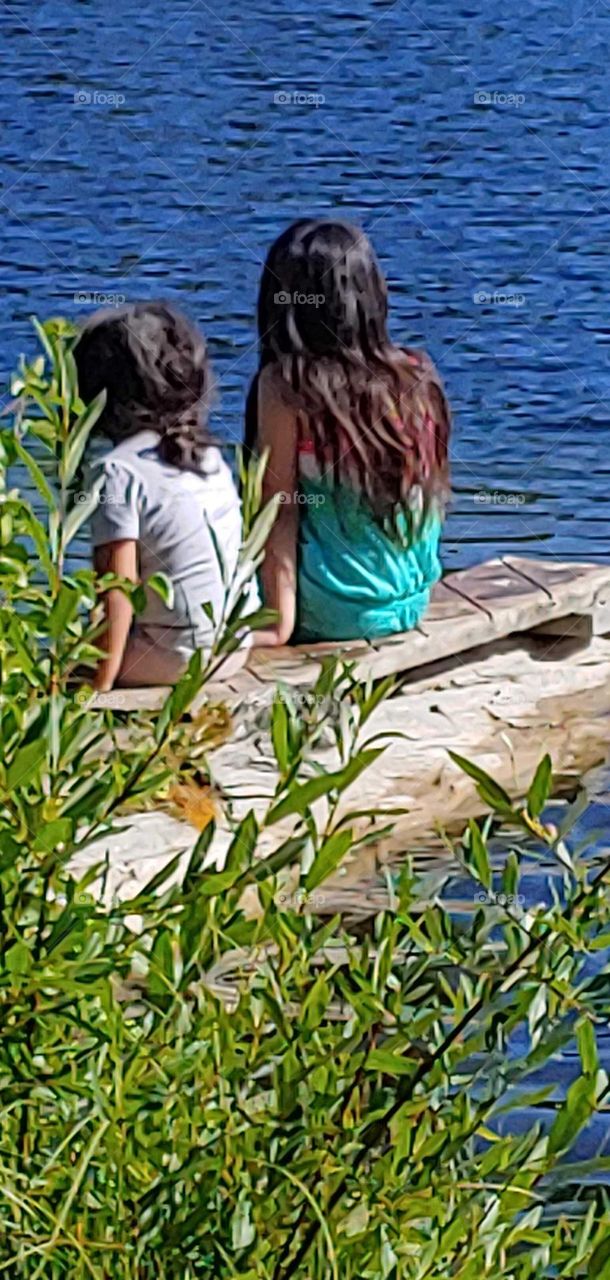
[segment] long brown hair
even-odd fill
[[[377,517],[384,519],[399,507],[408,506],[414,490],[419,489],[426,509],[433,501],[443,505],[449,489],[448,446],[450,414],[440,379],[427,355],[397,347],[390,340],[387,329],[387,287],[370,242],[364,234],[346,222],[303,219],[290,226],[271,246],[263,271],[258,302],[260,372],[272,365],[274,384],[285,391],[296,408],[299,422],[312,440],[322,474],[334,481],[352,482],[367,499]],[[254,445],[258,374],[250,390],[247,413],[246,446]]]

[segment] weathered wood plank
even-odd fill
[[[554,603],[565,611],[570,609],[572,600],[579,606],[575,611],[587,611],[594,607],[598,597],[605,589],[606,595],[610,587],[610,565],[579,563],[569,563],[535,560],[507,556],[502,558],[504,564],[526,577],[552,597]]]
[[[430,634],[432,628],[438,623],[445,623],[454,619],[468,617],[472,620],[479,620],[479,612],[473,603],[450,588],[449,583],[456,575],[451,575],[440,582],[434,587],[429,607],[421,622],[421,629],[426,634]]]
[[[502,558],[502,562],[509,567],[519,571],[537,585],[544,586],[552,596],[553,589],[564,583],[571,583],[577,579],[581,579],[591,570],[595,573],[599,566],[581,563],[536,560],[528,558],[507,555]]]
[[[590,590],[593,594],[593,599],[590,607],[593,635],[602,635],[610,633],[610,576],[606,565],[563,564],[552,561],[536,562],[509,557],[505,558],[519,571],[527,573],[549,589],[555,599],[561,598],[566,606],[568,596],[572,589],[576,591],[582,608],[583,604],[583,591]],[[584,607],[587,608],[585,595]]]
[[[296,646],[287,646],[268,649],[262,648],[255,648],[248,658],[248,669],[256,674],[260,681],[275,683],[279,681],[292,685],[305,686],[314,682],[318,675],[321,667],[320,662],[310,658],[308,652]]]
[[[247,669],[206,692],[234,704],[256,696],[263,686],[278,682],[301,688],[309,687],[318,676],[322,658],[333,652],[356,664],[356,677],[363,679],[410,672],[488,644],[509,635],[539,628],[544,624],[557,624],[562,635],[561,618],[591,617],[593,634],[610,632],[610,565],[569,564],[512,557],[504,557],[448,576],[434,589],[430,606],[421,626],[408,633],[372,641],[365,639],[344,644],[293,646],[252,650]],[[102,695],[97,703],[120,710],[153,709],[163,704],[166,689],[125,689]]]

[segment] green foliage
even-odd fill
[[[0,713],[4,747],[0,783],[0,1273],[19,1280],[233,1280],[423,1280],[608,1276],[610,1211],[599,1182],[609,1160],[591,1160],[571,1170],[564,1159],[590,1117],[607,1106],[608,1080],[598,1061],[597,1032],[608,1023],[607,969],[590,979],[586,962],[610,940],[605,865],[592,870],[566,857],[565,842],[577,805],[558,834],[541,817],[550,787],[550,762],[542,762],[523,805],[515,805],[490,777],[463,760],[505,837],[507,856],[501,894],[495,892],[488,845],[490,825],[473,822],[454,852],[484,891],[480,909],[456,920],[439,901],[421,905],[421,886],[407,861],[395,886],[396,908],[376,916],[367,933],[349,934],[335,918],[321,923],[325,880],[346,853],[369,841],[388,816],[345,811],[345,793],[379,751],[365,730],[374,707],[391,689],[356,685],[349,671],[326,664],[305,708],[277,696],[270,725],[279,783],[265,813],[227,814],[233,838],[222,870],[205,870],[217,836],[212,821],[201,833],[181,883],[171,883],[172,865],[130,901],[104,906],[90,890],[95,871],[77,880],[71,858],[137,796],[138,805],[174,775],[186,714],[213,667],[195,660],[158,715],[119,735],[112,713],[92,710],[89,693],[69,683],[76,666],[95,661],[100,583],[90,570],[69,571],[66,553],[83,514],[73,486],[95,410],[78,401],[67,326],[55,321],[39,329],[46,360],[23,365],[13,389],[20,399],[15,425],[1,434],[5,484],[1,506]],[[571,1044],[581,1067],[545,1133],[498,1136],[499,1116],[549,1096],[534,1074]],[[517,906],[524,831],[563,867],[563,899],[526,914]],[[44,506],[44,517],[6,480],[6,464],[26,467]],[[325,774],[312,761],[314,746],[333,731],[341,765]],[[249,558],[255,562],[270,514],[258,526],[251,510]],[[275,841],[268,859],[257,858],[262,830]],[[237,618],[241,585],[236,583],[225,620]],[[246,891],[257,891],[258,911],[245,914]]]

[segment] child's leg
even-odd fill
[[[187,667],[189,658],[189,653],[168,650],[154,644],[144,635],[136,633],[130,636],[125,651],[116,687],[141,687],[174,684]],[[214,681],[228,678],[239,670],[245,663],[248,652],[247,648],[243,648],[228,656],[214,673]]]
[[[186,667],[188,660],[183,654],[161,648],[145,636],[136,633],[130,636],[126,646],[118,678],[116,682],[117,687],[166,685],[175,683]]]

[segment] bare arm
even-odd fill
[[[281,501],[276,521],[269,537],[261,573],[264,605],[278,612],[277,624],[263,630],[254,632],[253,643],[257,646],[274,646],[288,643],[294,629],[296,617],[298,510],[295,498],[297,486],[297,424],[294,412],[273,393],[270,379],[263,374],[259,379],[258,446],[260,451],[269,450],[269,457],[264,480],[263,495],[266,502],[279,493]]]
[[[104,598],[106,627],[98,643],[107,656],[99,662],[93,683],[96,690],[104,692],[112,689],[120,670],[131,625],[133,614],[131,602],[120,589],[111,589]],[[111,573],[134,582],[138,581],[137,552],[137,542],[130,538],[98,546],[94,552],[94,567],[99,574]]]

